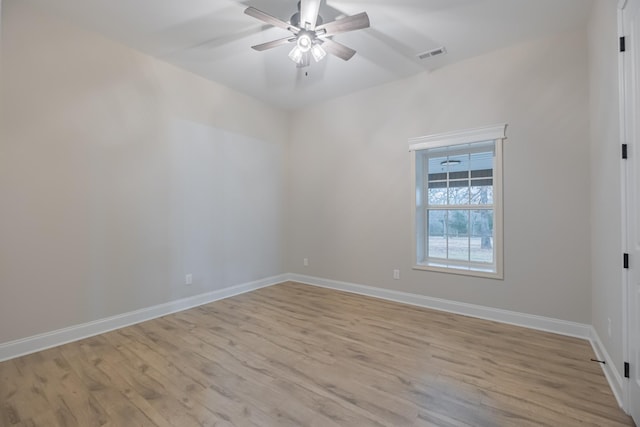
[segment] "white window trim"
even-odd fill
[[[506,138],[506,132],[507,124],[501,124],[458,131],[437,134],[413,138],[409,139],[409,148],[412,157],[411,166],[412,194],[411,219],[412,223],[412,241],[413,269],[503,280],[503,256],[504,248],[503,225],[503,161],[502,157],[503,143]],[[495,141],[496,153],[494,172],[494,227],[496,247],[495,272],[469,269],[452,264],[428,265],[419,264],[417,259],[416,222],[416,151],[421,150],[491,140]]]

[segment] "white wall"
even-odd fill
[[[617,15],[616,2],[608,0],[597,0],[594,4],[589,29],[589,49],[591,140],[591,207],[592,223],[591,227],[592,239],[592,323],[607,351],[615,363],[614,368],[621,374],[623,357],[622,316],[622,275],[621,206],[620,177],[621,149],[619,135]],[[611,335],[608,334],[608,319],[611,319]]]
[[[292,117],[289,181],[290,189],[287,270],[292,272],[585,323],[591,323],[589,144],[589,112],[586,32],[577,32],[515,46],[434,71],[337,99],[296,112]],[[411,228],[411,179],[407,138],[504,122],[509,124],[504,154],[505,281],[412,270]],[[401,281],[391,280],[393,268],[401,269]],[[309,267],[302,267],[302,257],[309,257]]]
[[[0,343],[282,273],[285,144],[289,135],[287,114],[231,90],[44,15],[18,0],[7,0],[2,5],[2,49],[0,161]],[[184,286],[185,273],[193,273],[194,285]]]

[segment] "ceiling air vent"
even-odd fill
[[[422,59],[426,59],[432,57],[444,54],[447,52],[445,47],[440,47],[417,55],[418,58],[422,60]]]

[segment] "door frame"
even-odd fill
[[[624,58],[620,53],[618,56],[619,110],[619,134],[620,144],[625,143],[626,125],[626,106],[625,81]],[[627,168],[624,160],[622,160],[620,170],[621,196],[621,237],[622,253],[626,253],[628,246],[627,202]],[[629,356],[628,329],[628,275],[626,269],[623,269],[622,278],[622,299],[621,303],[622,313],[622,326],[623,356],[627,361]],[[618,0],[617,20],[618,22],[618,37],[624,36],[623,19],[624,7],[626,6],[627,0]],[[629,391],[628,382],[623,377],[622,384],[622,402],[624,411],[629,413]]]
[[[627,144],[628,117],[632,120],[638,112],[629,104],[626,87],[625,55],[619,54],[618,59],[619,103],[619,132],[620,144]],[[628,270],[623,268],[622,279],[622,299],[621,303],[622,313],[622,332],[623,356],[626,361],[631,361],[630,332],[631,312],[630,308],[631,298],[631,289]],[[628,166],[625,160],[621,160],[620,174],[621,190],[621,226],[622,232],[621,241],[623,253],[627,253],[629,246],[629,209],[634,209],[635,214],[639,206],[630,206],[630,198],[628,186]],[[624,18],[624,10],[629,0],[618,0],[617,10],[618,32],[619,37],[625,37]],[[630,413],[631,407],[629,380],[623,377],[622,390],[623,409],[626,413]],[[638,50],[636,46],[627,46],[627,51],[629,48]]]

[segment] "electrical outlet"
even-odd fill
[[[612,325],[611,320],[610,318],[606,319],[608,320],[608,334],[609,338],[611,337],[612,333]]]
[[[185,285],[192,285],[193,281],[193,279],[192,274],[186,274],[185,279]]]
[[[309,261],[308,258],[304,258],[303,260],[303,264],[305,267],[309,265]]]
[[[394,269],[393,272],[393,279],[395,280],[399,280],[400,278],[400,270],[398,269]]]

